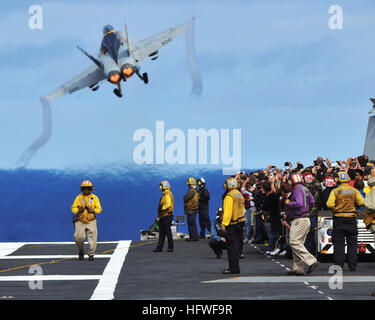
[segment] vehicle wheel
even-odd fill
[[[145,84],[149,83],[148,82],[148,74],[147,73],[143,73],[142,77]]]

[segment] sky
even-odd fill
[[[134,164],[133,153],[139,143],[133,140],[134,133],[141,129],[149,130],[156,137],[156,121],[164,121],[165,131],[177,129],[184,133],[187,146],[189,129],[222,130],[241,130],[241,164],[243,168],[261,168],[273,163],[282,167],[285,161],[300,161],[307,165],[319,156],[327,157],[334,161],[362,154],[371,104],[369,98],[375,96],[375,76],[373,31],[375,27],[373,16],[374,1],[315,1],[298,0],[169,1],[152,0],[122,1],[55,1],[51,0],[3,1],[0,16],[0,93],[0,169],[13,169],[25,149],[42,133],[42,108],[40,99],[93,63],[77,50],[77,44],[96,57],[100,45],[102,27],[108,23],[123,31],[126,21],[131,39],[140,40],[196,17],[194,29],[196,58],[203,83],[203,94],[195,97],[191,92],[192,82],[187,64],[184,34],[178,37],[160,50],[161,56],[155,61],[147,61],[141,65],[142,71],[148,73],[149,81],[147,85],[135,77],[123,84],[124,96],[121,100],[112,93],[113,86],[105,81],[95,93],[87,89],[52,100],[52,133],[48,143],[37,152],[28,165],[29,169],[60,169],[84,166],[103,166],[109,163]],[[43,7],[43,30],[31,30],[28,23],[31,16],[28,9],[34,4]],[[343,11],[343,29],[332,30],[328,23],[332,15],[328,11],[331,5],[340,5]]]

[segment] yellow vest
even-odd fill
[[[81,193],[76,198],[72,206],[72,212],[77,215],[77,220],[83,223],[88,223],[92,221],[96,220],[95,214],[97,214],[101,213],[102,209],[98,197],[92,193],[86,196]],[[78,214],[80,206],[85,208],[83,212]],[[93,208],[95,212],[93,213],[89,212],[86,208]]]
[[[173,215],[174,207],[174,200],[172,192],[169,190],[165,190],[167,191],[164,191],[161,198],[159,202],[158,211],[158,217],[159,219],[163,218],[167,216]],[[171,199],[171,206],[164,210],[162,210],[162,208],[165,202],[165,198],[168,194]]]
[[[359,191],[347,184],[344,184],[336,188],[330,192],[333,192],[336,200],[333,209],[334,216],[341,217],[355,217],[357,216],[355,204],[356,204],[357,194]],[[359,194],[361,197],[363,199],[361,195]],[[362,204],[357,204],[360,205]]]
[[[194,188],[192,188],[190,189],[194,191],[194,196],[189,201],[185,202],[184,207],[185,205],[185,209],[190,210],[194,210],[192,211],[198,210],[199,202],[199,195],[198,191]]]
[[[234,189],[227,193],[226,197],[228,196],[232,198],[233,200],[232,217],[231,215],[230,225],[236,224],[240,222],[245,222],[244,215],[245,208],[244,203],[244,198],[242,194],[236,189]]]
[[[363,211],[364,215],[364,219],[363,221],[367,228],[370,224],[375,223],[375,212],[368,212],[364,209]],[[366,195],[366,197],[373,187],[375,190],[375,186],[372,187],[370,186],[365,187],[369,189],[367,190]]]

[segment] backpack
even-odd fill
[[[250,200],[250,195],[247,193],[242,193],[241,191],[242,196],[243,195],[245,202],[244,201],[245,209],[249,209],[251,207]]]
[[[364,209],[365,207],[366,212],[371,213],[375,213],[375,189],[372,188],[366,196],[364,200]]]

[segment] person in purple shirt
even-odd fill
[[[304,244],[308,233],[309,233],[310,227],[309,211],[313,207],[315,203],[313,195],[309,191],[302,183],[302,178],[300,174],[294,172],[290,178],[293,187],[293,191],[292,193],[285,202],[285,212],[291,223],[289,243],[293,253],[293,270],[288,270],[287,275],[305,275],[304,264],[308,266],[306,274],[310,274],[318,265],[317,259],[305,248]]]

